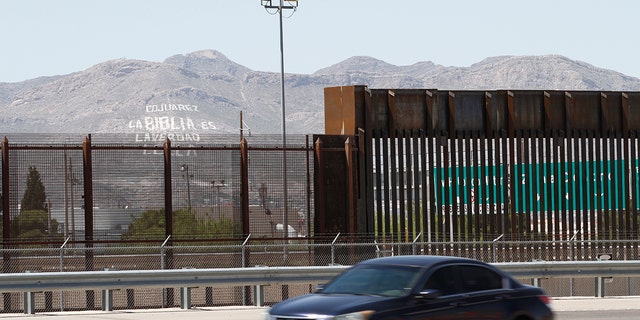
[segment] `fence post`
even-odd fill
[[[413,241],[412,244],[412,254],[415,255],[417,254],[416,249],[416,244],[419,238],[421,237],[422,233],[421,231]]]
[[[497,241],[499,241],[504,235],[505,234],[501,234],[498,238],[494,239],[492,245],[492,250],[493,262],[495,263],[497,259],[497,250],[496,245],[497,247]]]
[[[93,271],[95,267],[94,253],[94,214],[93,209],[94,205],[93,198],[93,181],[92,148],[91,135],[87,135],[83,142],[83,180],[84,216],[84,224],[85,228],[84,233],[85,263],[85,271]],[[87,308],[91,309],[95,308],[95,290],[86,290],[85,292]]]
[[[331,244],[331,265],[335,265],[335,243],[340,235],[340,233],[338,233],[334,239]]]
[[[1,146],[1,151],[2,191],[1,198],[3,211],[2,220],[2,253],[2,272],[7,273],[12,272],[12,265],[10,248],[9,244],[11,239],[11,234],[10,230],[11,224],[11,212],[10,199],[11,191],[10,187],[9,154],[9,142],[6,136],[2,139]],[[12,310],[11,299],[11,293],[5,292],[2,293],[3,299],[3,309],[8,312]]]
[[[242,244],[242,266],[243,268],[247,267],[248,263],[247,255],[246,250],[247,252],[247,244],[252,234],[248,234]],[[245,286],[243,292],[242,291],[243,296],[242,301],[243,301],[243,305],[247,305],[251,302],[249,301],[250,293],[250,288],[249,286]],[[207,295],[207,300],[209,297],[209,295]],[[212,305],[212,300],[211,303]]]
[[[569,256],[569,260],[572,261],[574,260],[574,253],[575,239],[580,232],[580,230],[577,230],[574,234],[569,240],[569,252],[570,250]],[[570,291],[569,293],[570,297],[574,296],[574,279],[572,276],[569,280],[570,284]]]
[[[72,237],[68,236],[60,247],[60,272],[64,272],[64,253],[66,245],[70,239]],[[64,312],[64,292],[60,290],[60,310]]]
[[[161,270],[165,268],[165,247],[172,235],[168,235],[164,242],[161,244],[160,248],[160,252]],[[164,307],[166,306],[165,293],[166,289],[164,287],[162,290],[162,306]]]

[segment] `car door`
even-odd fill
[[[444,320],[461,319],[480,319],[484,320],[503,319],[505,315],[504,298],[506,294],[503,282],[502,276],[491,269],[478,265],[452,265],[442,267],[434,271],[425,284],[423,290],[439,290],[442,294],[438,298],[419,301],[404,314],[404,318],[413,320],[432,319]]]
[[[480,265],[468,264],[470,265],[461,265],[456,267],[459,277],[461,289],[464,298],[459,307],[460,314],[468,319],[504,319],[507,313],[509,300],[509,290],[506,286],[506,282],[502,275],[487,267]]]
[[[456,309],[464,298],[461,289],[457,271],[455,266],[443,266],[434,271],[428,278],[421,291],[427,291],[438,290],[441,296],[434,298],[428,298],[417,296],[410,302],[410,306],[403,311],[402,318],[409,320],[413,320],[434,319],[439,320],[454,319],[450,316],[456,313]]]

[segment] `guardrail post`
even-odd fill
[[[181,309],[190,309],[191,307],[191,287],[181,287],[180,290],[180,305]],[[194,269],[191,267],[184,267],[181,269]]]
[[[112,290],[108,289],[103,289],[102,292],[102,310],[105,311],[112,311],[113,309],[113,295]]]
[[[540,279],[538,278],[533,278],[532,281],[532,285],[536,287],[540,287]]]
[[[264,306],[264,285],[255,285],[254,288],[254,302],[255,306],[260,307]]]
[[[181,287],[180,290],[180,303],[181,309],[190,309],[191,307],[191,287]]]
[[[113,293],[111,289],[103,289],[102,292],[102,310],[105,311],[113,311]],[[112,271],[117,269],[111,268],[104,268],[104,271]]]
[[[607,280],[611,278],[597,277],[596,277],[595,281],[595,285],[596,297],[597,297],[601,298],[605,296],[605,280]],[[613,254],[609,253],[599,253],[597,256],[597,261],[607,261],[611,260]]]
[[[35,314],[35,292],[24,292],[24,313],[27,314]]]
[[[260,307],[264,306],[264,285],[260,284],[256,284],[258,285],[254,285],[254,292],[253,297],[254,301],[254,305]],[[254,267],[265,267],[267,266],[261,265],[257,265]]]
[[[35,314],[35,292],[24,292],[24,297],[23,295],[24,301],[24,305],[23,303],[24,309],[24,313],[27,314]],[[32,272],[28,270],[24,272],[27,273]]]
[[[604,278],[600,277],[597,277],[595,280],[595,289],[596,297],[600,298],[604,297],[604,290],[605,292],[604,285]]]

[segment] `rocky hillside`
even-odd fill
[[[159,136],[169,134],[184,135],[238,133],[241,111],[245,124],[254,134],[281,133],[280,74],[254,71],[230,60],[221,53],[211,50],[168,57],[163,63],[124,59],[108,61],[79,72],[61,76],[39,78],[17,83],[0,83],[0,133],[140,133]],[[635,78],[556,55],[544,56],[509,56],[488,58],[469,67],[446,67],[430,62],[421,62],[408,66],[397,66],[369,57],[354,57],[310,74],[287,74],[286,79],[286,112],[288,133],[323,133],[323,88],[329,86],[352,85],[366,85],[372,88],[424,88],[477,90],[514,89],[577,90],[613,90],[640,91],[640,79]]]

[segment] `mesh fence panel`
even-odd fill
[[[250,231],[253,237],[263,238],[308,236],[312,227],[309,213],[313,205],[313,196],[310,186],[310,175],[313,175],[309,157],[309,152],[304,150],[287,151],[286,155],[287,199],[286,208],[287,212],[285,216],[284,189],[284,169],[283,151],[277,152],[264,148],[259,147],[249,151],[249,178],[250,212],[252,223]],[[285,232],[285,224],[289,226]]]

